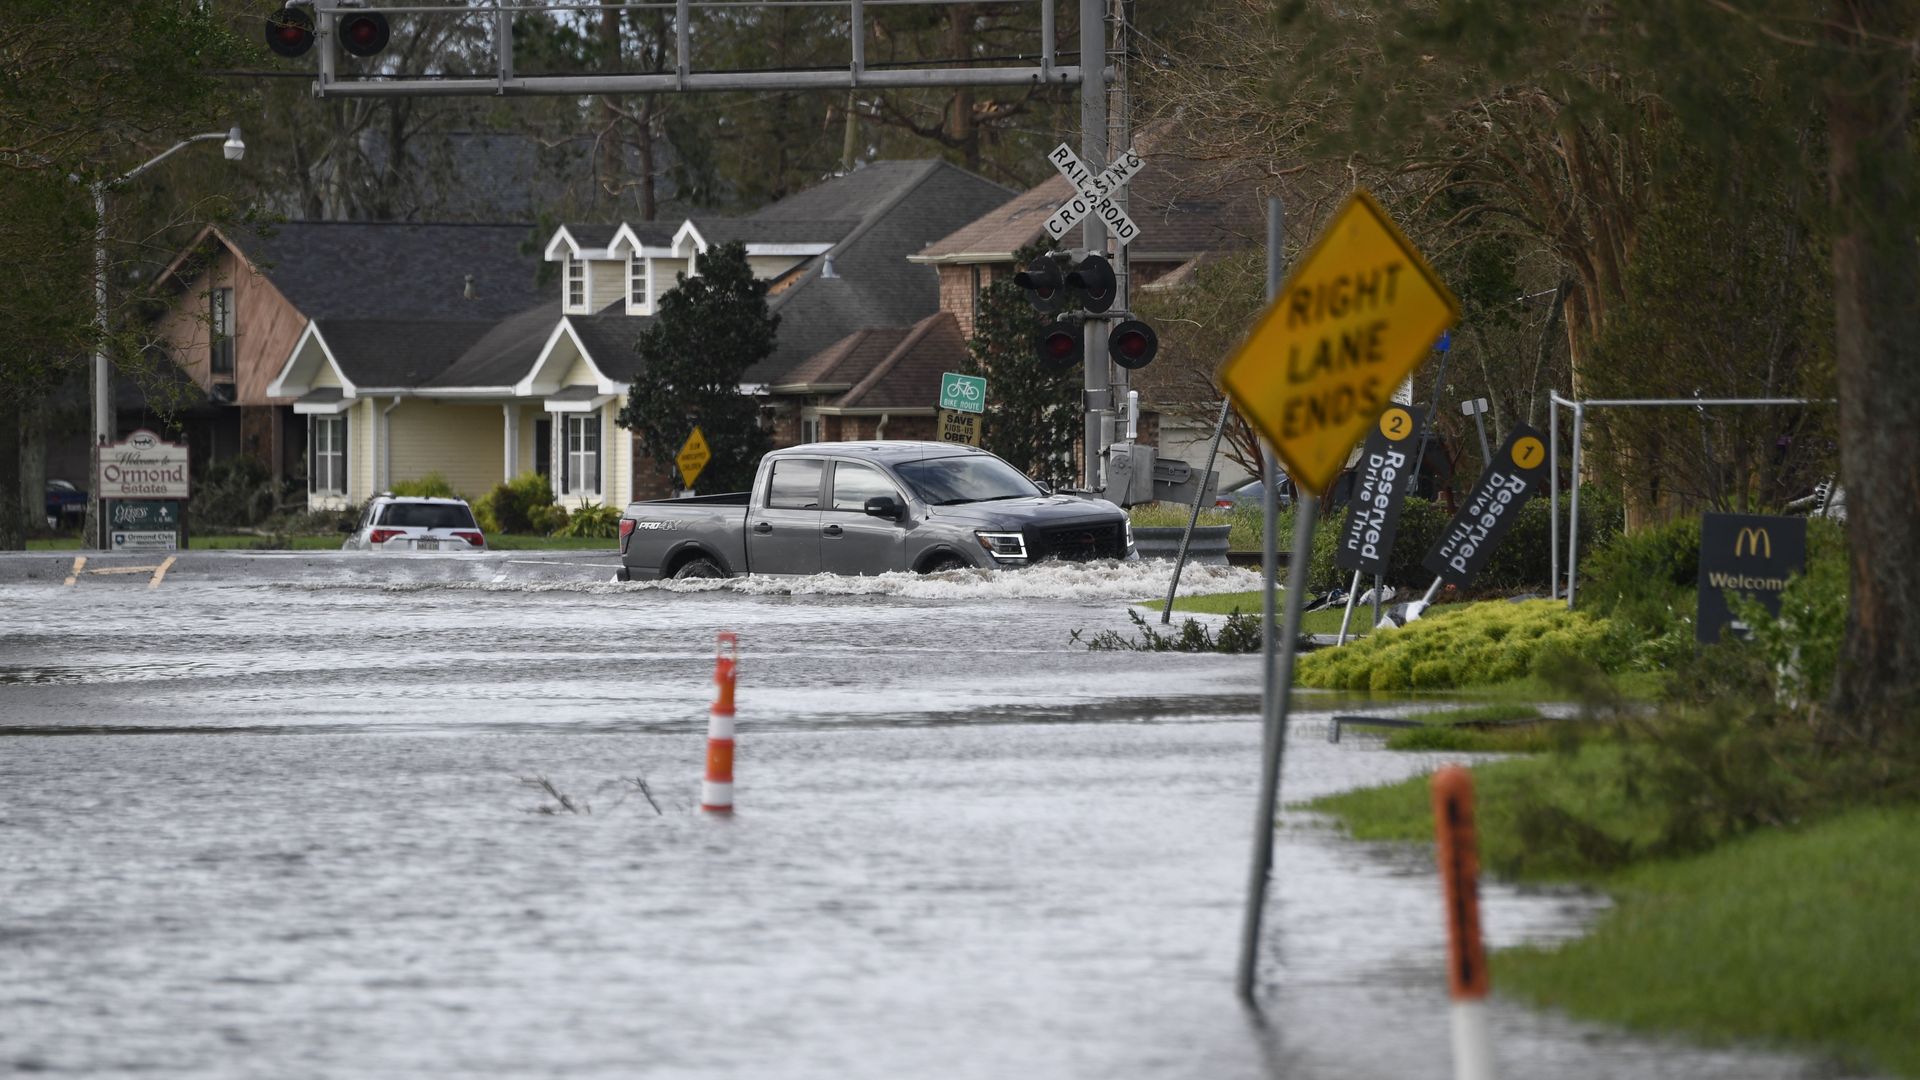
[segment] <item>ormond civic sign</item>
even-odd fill
[[[138,430],[122,441],[102,448],[97,483],[99,497],[107,499],[185,499],[190,497],[188,451],[185,446],[167,443],[150,431]]]

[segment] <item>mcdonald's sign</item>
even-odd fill
[[[1735,540],[1733,556],[1739,558],[1743,556],[1767,558],[1772,558],[1772,545],[1769,530],[1764,527],[1748,527],[1740,528]]]
[[[1790,578],[1805,571],[1806,562],[1806,520],[1802,518],[1707,513],[1702,520],[1696,639],[1702,643],[1717,643],[1729,628],[1744,638],[1747,628],[1735,619],[1728,598],[1735,593],[1757,598],[1771,611],[1778,613],[1781,593]]]

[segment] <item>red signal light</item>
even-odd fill
[[[1109,354],[1114,362],[1124,368],[1135,369],[1143,367],[1153,360],[1158,351],[1157,335],[1148,324],[1135,320],[1124,320],[1114,327],[1109,338]]]
[[[349,54],[359,57],[370,57],[380,52],[389,43],[390,31],[385,15],[375,12],[357,12],[342,18],[338,25],[342,46]]]
[[[1046,369],[1057,372],[1065,371],[1081,365],[1083,353],[1082,332],[1079,326],[1068,327],[1062,326],[1044,332],[1039,339],[1039,359]]]
[[[296,58],[302,56],[312,48],[315,38],[311,13],[306,8],[287,6],[267,17],[265,29],[265,40],[270,50],[281,57]]]

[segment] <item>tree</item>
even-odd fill
[[[1055,487],[1070,486],[1075,479],[1074,451],[1081,437],[1082,416],[1079,406],[1083,373],[1079,363],[1060,370],[1050,370],[1038,359],[1037,336],[1044,323],[1008,273],[982,289],[974,334],[969,343],[967,373],[987,377],[989,389],[983,436],[985,448],[1025,471],[1029,476]],[[1016,265],[1025,265],[1050,248],[1034,244],[1015,253]]]
[[[780,318],[767,311],[767,283],[754,277],[741,242],[713,246],[697,259],[697,276],[677,275],[677,287],[661,298],[658,313],[636,344],[642,366],[617,423],[635,432],[657,471],[678,488],[678,472],[673,462],[697,425],[713,456],[699,478],[701,488],[734,492],[750,488],[760,458],[771,448],[771,436],[760,424],[760,403],[740,390],[747,369],[772,354]]]
[[[231,124],[232,95],[212,72],[237,65],[247,53],[221,17],[206,5],[154,0],[16,0],[0,28],[0,550],[24,546],[24,505],[37,517],[41,493],[20,491],[20,433],[53,389],[74,372],[103,336],[95,326],[90,253],[95,220],[87,185],[114,177],[185,135]]]

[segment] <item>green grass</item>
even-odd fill
[[[338,534],[268,537],[239,534],[192,536],[188,546],[190,550],[339,550],[344,537]],[[603,550],[611,553],[617,550],[617,541],[603,538],[548,537],[535,535],[502,534],[487,537],[491,549],[505,551],[538,550]],[[76,537],[28,540],[27,550],[81,550],[81,541]]]
[[[1492,962],[1495,987],[1535,1005],[1562,1008],[1577,1016],[1715,1040],[1736,1038],[1783,1042],[1838,1054],[1857,1064],[1920,1078],[1920,921],[1911,916],[1920,887],[1920,807],[1857,809],[1804,827],[1757,831],[1690,858],[1635,861],[1608,873],[1584,853],[1644,845],[1661,833],[1667,810],[1636,794],[1618,746],[1589,742],[1566,754],[1504,760],[1474,767],[1482,862],[1503,875],[1528,880],[1574,880],[1604,888],[1619,902],[1589,936],[1557,946],[1507,949]],[[1332,795],[1309,804],[1340,819],[1357,839],[1433,843],[1428,779]],[[1541,804],[1559,807],[1565,815],[1540,815]],[[1573,819],[1590,824],[1543,833]]]
[[[1754,834],[1694,858],[1641,865],[1608,882],[1620,905],[1586,937],[1554,948],[1520,948],[1499,953],[1493,964],[1495,986],[1531,1003],[1635,1028],[1679,1030],[1701,1038],[1781,1040],[1829,1050],[1859,1065],[1920,1078],[1920,920],[1913,915],[1920,892],[1920,808],[1858,810],[1811,827]]]
[[[1419,728],[1395,728],[1386,739],[1386,747],[1393,750],[1516,753],[1538,753],[1554,749],[1571,732],[1564,727],[1558,731],[1549,730],[1549,724],[1568,722],[1544,721],[1538,709],[1528,704],[1511,701],[1453,710],[1437,710],[1409,714],[1401,718],[1427,725]],[[1355,727],[1368,726],[1364,724],[1349,724]]]

